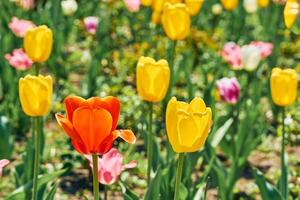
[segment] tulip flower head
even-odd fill
[[[144,6],[151,6],[153,0],[141,0],[141,4]]]
[[[53,40],[53,35],[51,29],[44,25],[35,28],[29,29],[26,33],[24,39],[24,48],[26,53],[32,61],[41,63],[47,61],[50,55],[52,50]]]
[[[130,12],[135,12],[139,11],[140,5],[141,4],[140,0],[124,0],[124,2],[126,6]]]
[[[251,13],[255,13],[257,10],[258,9],[257,0],[244,0],[243,3],[244,9],[245,7],[246,12]]]
[[[245,70],[250,71],[251,71],[255,70],[258,66],[261,60],[261,52],[259,48],[253,45],[243,45],[241,49],[241,56],[242,66]]]
[[[64,14],[65,15],[69,16],[74,14],[77,10],[78,9],[78,5],[76,1],[77,0],[64,0],[60,2],[62,3],[61,4],[62,10]]]
[[[1,161],[0,159],[0,177],[1,177],[3,172],[3,168],[10,163],[10,161],[6,159],[2,159]]]
[[[138,62],[136,71],[137,79],[137,90],[140,97],[144,100],[151,102],[158,102],[162,100],[165,96],[167,92],[169,86],[170,76],[170,71],[168,63],[166,60],[160,60],[156,62],[155,60],[149,57],[141,57]]]
[[[23,50],[24,49],[17,49],[13,50],[12,54],[7,54],[5,55],[5,59],[8,61],[11,66],[18,70],[24,70],[28,69],[32,66],[33,62],[32,61]]]
[[[194,152],[199,150],[204,144],[208,135],[212,120],[212,113],[210,108],[206,106],[203,100],[199,97],[195,97],[189,104],[184,102],[178,101],[174,96],[168,103],[167,107],[166,116],[166,126],[168,138],[174,151],[177,153],[190,152]]]
[[[34,8],[35,4],[35,1],[33,0],[20,0],[19,2],[22,8],[27,11]]]
[[[28,20],[18,19],[17,17],[13,17],[11,23],[10,21],[9,25],[8,25],[11,30],[17,37],[21,37],[21,38],[25,36],[25,34],[27,31],[28,30],[35,27],[35,24],[32,22]]]
[[[191,23],[190,16],[188,9],[186,5],[181,3],[173,4],[169,3],[165,3],[164,6],[162,17],[162,22],[163,28],[167,36],[172,40],[181,40],[186,38],[190,32],[190,27]]]
[[[296,21],[300,12],[300,4],[298,0],[287,0],[284,10],[284,19],[286,27],[290,29]]]
[[[98,158],[98,180],[101,184],[108,185],[115,183],[118,179],[120,175],[124,170],[133,168],[137,165],[136,161],[131,161],[130,163],[126,164],[122,164],[123,162],[123,154],[119,153],[117,149],[113,148],[111,148],[108,152],[103,155],[102,158]],[[90,166],[93,169],[92,155],[86,155],[85,157],[89,160]]]
[[[223,6],[226,10],[231,11],[233,10],[238,6],[239,0],[221,0],[221,2]]]
[[[90,16],[85,18],[84,19],[83,21],[87,32],[94,35],[96,34],[98,28],[99,18],[94,16]]]
[[[249,44],[257,47],[261,50],[260,51],[261,59],[264,59],[272,54],[273,46],[273,44],[271,43],[259,41],[254,41]]]
[[[188,8],[190,15],[193,16],[197,14],[200,10],[203,4],[204,0],[184,0],[184,2]]]
[[[259,7],[264,8],[268,6],[269,4],[269,0],[257,0],[257,3]]]
[[[216,82],[218,90],[218,94],[220,95],[222,100],[227,103],[234,104],[238,102],[240,95],[240,86],[238,80],[234,77],[235,78],[230,78],[224,77]]]
[[[229,63],[232,68],[236,70],[242,69],[241,60],[241,47],[235,43],[233,42],[229,42],[225,44],[223,49],[221,53],[221,55],[224,59],[225,60]]]
[[[19,96],[22,108],[25,113],[29,116],[35,117],[38,116],[42,116],[46,115],[49,111],[51,106],[51,102],[53,87],[52,79],[51,76],[45,76],[41,75],[37,76],[27,75],[25,77],[20,79],[19,82]]]
[[[270,81],[271,91],[272,98],[274,103],[279,106],[287,106],[291,104],[295,101],[297,97],[298,83],[298,79],[296,71],[292,69],[285,69],[283,70],[279,68],[273,68]]]
[[[74,147],[79,153],[86,154],[98,154],[102,155],[107,152],[112,148],[113,143],[116,138],[120,137],[127,142],[132,144],[135,143],[136,138],[131,130],[116,130],[118,120],[120,113],[120,103],[117,98],[112,96],[103,98],[97,97],[93,97],[86,100],[80,97],[74,96],[69,96],[65,100],[66,117],[60,114],[56,114],[56,118],[59,124],[70,138]]]

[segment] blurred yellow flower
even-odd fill
[[[258,6],[264,8],[262,7],[267,7],[269,4],[269,0],[257,0],[257,2]]]
[[[152,2],[152,0],[141,0],[141,4],[144,6],[151,6]]]
[[[159,24],[161,21],[161,12],[159,12],[153,11],[152,14],[151,19],[152,23],[157,24]]]
[[[221,0],[221,2],[223,6],[226,10],[231,10],[229,11],[233,10],[238,6],[239,0]]]
[[[297,74],[295,70],[291,69],[285,69],[283,70],[279,68],[275,68],[272,70],[271,79],[271,92],[272,98],[275,104],[279,106],[286,106],[291,104],[296,100],[297,96],[298,83]]]
[[[43,116],[49,112],[51,106],[51,102],[53,86],[52,80],[51,76],[44,76],[40,75],[38,76],[26,75],[25,77],[20,79],[19,82],[19,96],[23,111],[28,115],[31,116]]]
[[[165,32],[168,37],[173,40],[181,40],[187,37],[190,32],[190,26],[191,22],[189,13],[187,8],[186,5],[181,3],[175,4],[165,3],[164,8],[162,16],[162,24]]]
[[[194,152],[199,150],[204,144],[208,135],[212,120],[212,113],[210,108],[206,106],[204,101],[199,97],[195,97],[189,104],[184,102],[178,101],[174,96],[169,102],[167,106],[166,117],[166,126],[168,138],[174,151],[177,153],[190,152]]]
[[[284,20],[287,27],[287,28],[291,28],[295,22],[298,16],[300,9],[300,5],[298,1],[299,0],[287,0],[284,10]]]
[[[35,62],[44,62],[48,59],[50,55],[52,50],[53,36],[51,29],[44,25],[38,27],[30,29],[26,32],[24,39],[24,48],[26,52],[27,55]]]
[[[137,81],[136,79],[137,86],[137,90],[140,97],[144,100],[151,102],[158,102],[162,100],[165,96],[169,86],[170,76],[170,71],[169,66],[167,61],[162,59],[156,62],[155,60],[149,57],[141,57],[138,62],[136,71]]]
[[[189,10],[190,15],[194,16],[195,15],[199,12],[203,4],[204,0],[184,0],[184,2],[188,8]]]

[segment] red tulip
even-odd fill
[[[71,139],[73,146],[79,153],[88,154],[98,154],[102,155],[107,152],[112,148],[113,143],[116,138],[120,137],[128,143],[135,143],[136,138],[131,130],[116,130],[118,120],[120,113],[120,101],[115,97],[110,96],[103,98],[97,97],[93,97],[86,100],[80,97],[74,96],[66,98],[64,102],[66,111],[66,117],[60,114],[56,114],[56,118],[59,124]]]

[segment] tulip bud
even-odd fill
[[[136,72],[137,78],[136,83],[137,81],[137,90],[140,97],[144,100],[151,102],[158,102],[162,100],[165,96],[167,92],[169,86],[170,76],[170,71],[168,63],[166,60],[160,60],[156,62],[155,60],[149,57],[141,57],[138,62]]]
[[[246,12],[250,13],[254,13],[256,12],[258,7],[257,2],[257,0],[244,0],[243,4],[244,8],[246,11]]]
[[[166,117],[166,126],[168,138],[174,151],[177,153],[190,152],[194,152],[199,150],[204,144],[208,135],[212,120],[212,113],[210,108],[206,107],[205,103],[201,98],[197,97],[192,100],[189,104],[184,102],[178,101],[174,96],[169,102],[167,106]]]
[[[232,104],[234,104],[238,102],[240,95],[240,86],[238,80],[234,77],[235,78],[230,78],[224,77],[216,82],[218,90],[218,93],[224,102]]]
[[[284,19],[286,26],[286,27],[290,29],[296,21],[297,18],[300,12],[300,2],[299,4],[298,0],[287,0],[284,10]]]
[[[24,39],[24,48],[26,53],[29,57],[29,58],[35,62],[45,62],[49,57],[52,50],[53,36],[51,29],[44,25],[38,27],[30,29],[26,32]]]
[[[257,3],[259,7],[263,8],[268,6],[269,4],[269,0],[257,0]]]
[[[190,15],[193,16],[197,14],[200,10],[203,4],[204,0],[186,0],[184,1],[189,10]]]
[[[30,116],[43,116],[47,114],[49,112],[51,105],[52,92],[53,88],[52,80],[51,76],[44,76],[40,75],[38,76],[26,75],[25,77],[20,79],[19,82],[19,95],[22,108],[25,113]]]
[[[64,14],[65,15],[69,16],[75,13],[78,7],[77,2],[74,0],[63,0],[65,1],[61,1],[61,4],[62,10]]]
[[[297,74],[295,70],[291,69],[285,69],[283,70],[279,68],[273,68],[270,81],[271,83],[271,93],[273,101],[276,105],[281,106],[286,106],[292,104],[296,99],[297,95],[298,83]]]
[[[239,0],[221,0],[221,2],[223,6],[225,9],[230,11],[233,10],[238,6]]]
[[[188,9],[185,4],[177,3],[179,4],[175,4],[165,3],[162,18],[162,24],[165,32],[168,37],[173,40],[181,40],[187,37],[190,31],[190,26],[191,22],[190,17],[188,10]]]

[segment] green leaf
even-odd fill
[[[160,168],[158,168],[157,172],[153,180],[150,182],[150,186],[149,186],[145,196],[145,200],[152,200],[157,199],[157,200],[159,199],[160,187],[162,177],[161,172],[162,172]]]
[[[126,187],[125,184],[120,181],[119,180],[119,184],[121,188],[124,198],[124,200],[140,200],[140,198],[133,192]]]
[[[47,196],[46,196],[45,200],[54,200],[54,199],[56,192],[57,188],[57,184],[54,184],[51,189]]]
[[[231,118],[229,119],[215,132],[214,136],[211,140],[212,142],[211,141],[211,146],[215,148],[215,147],[219,146],[218,145],[221,141],[232,124],[233,123],[233,119]]]
[[[281,195],[277,189],[277,188],[270,184],[265,178],[262,173],[257,169],[252,169],[252,172],[255,178],[256,184],[258,185],[261,195],[262,199],[265,200],[282,200],[282,196]]]
[[[182,182],[180,185],[179,191],[180,190],[179,194],[179,198],[182,200],[188,199],[187,198],[188,194],[188,190]]]
[[[7,197],[6,200],[16,200],[25,199],[26,191],[30,190],[32,186],[32,181],[31,181],[26,184],[18,188]],[[64,169],[49,174],[41,175],[38,178],[38,188],[39,188],[43,185],[47,183],[60,176],[67,171]]]

